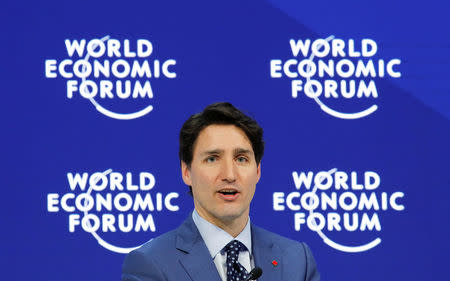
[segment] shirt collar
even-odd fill
[[[195,209],[192,214],[192,218],[202,237],[213,259],[227,244],[233,240],[237,240],[241,242],[246,246],[249,251],[250,255],[252,254],[252,249],[250,223],[250,218],[241,233],[235,238],[234,238],[228,233],[222,229],[212,224],[200,216]]]

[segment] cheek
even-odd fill
[[[253,171],[252,173],[246,173],[246,174],[242,176],[243,183],[247,186],[252,187],[250,188],[255,188],[256,184],[258,181],[258,174]]]
[[[251,186],[249,189],[248,195],[250,198],[250,199],[254,196],[255,192],[255,186]]]
[[[205,171],[201,173],[198,173],[194,179],[193,178],[193,183],[203,191],[205,191],[212,188],[214,185],[214,181],[213,172],[211,171]]]

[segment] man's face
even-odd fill
[[[236,220],[246,221],[249,214],[249,206],[254,194],[256,185],[260,177],[260,165],[256,163],[252,146],[244,131],[233,125],[210,125],[201,131],[194,145],[192,162],[190,168],[182,161],[182,174],[184,182],[192,187],[195,208],[201,216],[217,226],[230,223]]]

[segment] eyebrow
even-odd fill
[[[213,149],[211,150],[205,151],[201,153],[202,157],[204,155],[208,155],[221,154],[225,151],[221,149]],[[252,152],[251,150],[242,148],[236,148],[233,150],[233,154],[235,155],[240,154],[251,154]]]
[[[208,155],[219,154],[223,153],[223,150],[219,149],[212,149],[214,150],[210,150],[202,152],[201,155]]]
[[[237,148],[233,150],[234,154],[234,155],[241,154],[251,154],[252,152],[252,151],[248,149],[238,148]]]

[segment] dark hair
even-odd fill
[[[179,137],[179,155],[180,161],[184,161],[189,168],[193,159],[193,153],[194,145],[201,131],[208,126],[216,124],[233,125],[243,130],[250,141],[254,152],[256,163],[259,164],[262,158],[264,152],[263,129],[258,125],[256,121],[242,112],[231,104],[226,102],[219,102],[207,106],[202,112],[192,115],[182,126]]]

